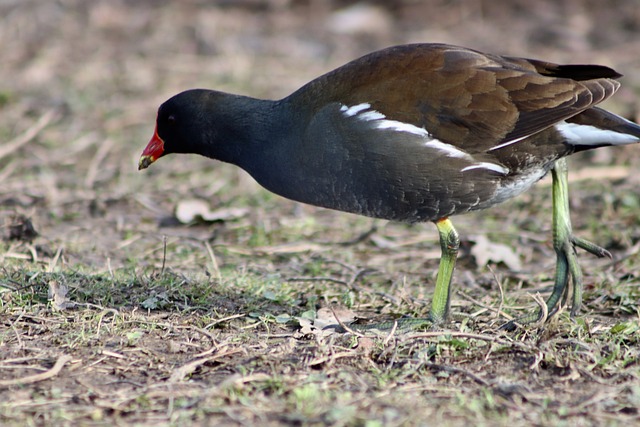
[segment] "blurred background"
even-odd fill
[[[202,87],[266,98],[282,98],[313,78],[365,53],[394,44],[422,42],[452,43],[494,53],[538,58],[565,63],[596,63],[611,66],[624,75],[622,88],[606,108],[637,121],[640,89],[640,3],[636,0],[510,0],[425,1],[235,0],[202,1],[120,0],[1,0],[0,9],[0,219],[6,239],[16,214],[30,218],[41,240],[40,250],[51,253],[64,245],[68,262],[104,265],[107,258],[116,265],[125,265],[142,252],[136,244],[148,237],[158,242],[156,232],[183,197],[198,197],[210,201],[213,207],[243,204],[251,207],[250,223],[275,221],[263,210],[277,205],[282,216],[314,210],[265,195],[247,175],[233,167],[193,156],[164,158],[145,172],[137,172],[137,158],[152,134],[157,106],[171,95],[189,88]],[[589,154],[591,161],[638,165],[637,146],[609,153]],[[4,253],[29,259],[33,254],[14,245]],[[333,213],[320,213],[320,218],[333,223]],[[230,241],[242,244],[242,236],[227,236]]]

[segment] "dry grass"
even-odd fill
[[[564,312],[545,325],[507,334],[497,330],[505,320],[535,306],[534,295],[549,292],[554,258],[550,244],[550,192],[546,183],[500,208],[455,220],[464,240],[452,310],[455,316],[445,330],[385,333],[380,336],[324,335],[304,328],[320,307],[348,308],[360,318],[379,319],[426,315],[439,253],[433,228],[386,223],[299,205],[268,194],[238,169],[192,156],[163,159],[143,174],[136,171],[136,160],[152,132],[155,109],[166,97],[189,87],[207,87],[265,97],[282,97],[308,80],[363,53],[395,42],[444,41],[500,53],[524,55],[565,62],[600,62],[625,73],[624,88],[607,107],[636,119],[640,92],[640,8],[634,0],[553,2],[545,1],[394,2],[397,7],[373,9],[372,25],[363,33],[337,19],[341,2],[303,1],[179,2],[77,1],[46,2],[23,0],[0,2],[0,225],[0,424],[5,425],[470,425],[630,425],[640,420],[640,290],[639,147],[600,151],[574,159],[572,203],[576,233],[603,245],[614,254],[614,262],[581,256],[586,283],[584,316],[572,322]],[[476,266],[471,247],[480,234],[509,247],[524,264],[524,271],[512,271],[504,265]],[[214,212],[233,207],[224,221],[183,226],[174,219],[175,205],[188,198],[206,199]]]

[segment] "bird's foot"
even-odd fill
[[[534,312],[511,321],[504,325],[501,329],[514,330],[518,324],[522,325],[545,321],[558,311],[560,300],[565,302],[568,297],[572,286],[571,309],[571,317],[577,315],[581,307],[583,286],[582,281],[582,271],[578,262],[576,251],[576,246],[598,257],[612,257],[611,253],[605,249],[591,242],[573,235],[569,209],[567,167],[565,159],[559,159],[552,170],[553,210],[553,244],[557,259],[554,285],[552,293],[546,302],[546,307],[542,307]]]

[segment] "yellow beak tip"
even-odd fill
[[[140,158],[138,166],[138,170],[142,170],[145,169],[151,165],[154,161],[150,156],[144,156]]]

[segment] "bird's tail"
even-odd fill
[[[640,143],[640,125],[597,107],[593,107],[569,119],[564,123],[557,125],[557,129],[562,133],[568,143],[575,146],[576,151],[581,151],[605,146],[624,145],[636,143]]]

